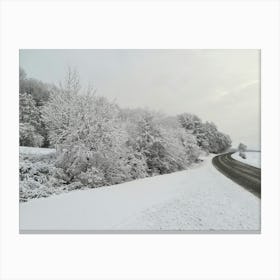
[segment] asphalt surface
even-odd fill
[[[245,164],[234,159],[231,156],[232,153],[227,153],[225,154],[219,155],[213,158],[212,161],[213,165],[222,173],[229,178],[249,191],[261,199],[261,169]]]

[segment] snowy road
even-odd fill
[[[165,230],[178,231],[215,230],[219,231],[228,230],[247,230],[260,231],[260,199],[221,174],[212,164],[212,156],[206,158],[202,164],[191,169],[175,173],[147,178],[112,186],[95,189],[71,192],[46,198],[37,199],[24,203],[20,203],[20,232],[44,231],[61,232],[69,230],[75,231],[80,230],[99,230],[103,231],[110,230]]]
[[[219,155],[213,158],[213,163],[216,168],[221,171],[224,175],[228,177],[254,194],[259,197],[261,197],[261,169],[238,161],[231,157],[232,153],[226,153],[228,154]]]

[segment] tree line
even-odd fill
[[[131,180],[160,174],[164,174],[185,169],[193,163],[198,161],[202,151],[209,153],[220,153],[226,151],[231,145],[231,140],[229,136],[219,131],[215,124],[211,122],[204,122],[196,115],[185,113],[175,116],[169,116],[149,110],[141,109],[129,109],[123,108],[99,95],[90,87],[86,89],[82,88],[76,71],[69,70],[63,82],[58,86],[51,85],[27,77],[24,70],[20,69],[19,103],[20,131],[20,145],[24,146],[47,147],[55,147],[57,151],[55,176],[61,179],[67,184],[78,182],[85,186],[95,187],[120,183]]]

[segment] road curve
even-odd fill
[[[222,173],[226,176],[246,189],[261,199],[261,169],[248,165],[236,160],[231,157],[232,152],[224,154],[216,156],[212,159],[213,165]]]

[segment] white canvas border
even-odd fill
[[[1,134],[1,255],[1,279],[279,279],[279,221],[279,127],[279,1],[178,1],[128,2],[106,1],[102,2],[80,1],[12,1],[1,2]],[[262,50],[262,221],[262,233],[258,235],[88,235],[20,235],[18,225],[18,64],[18,52],[20,48],[207,48],[256,48]]]

